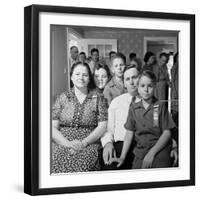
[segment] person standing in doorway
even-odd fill
[[[71,46],[70,50],[69,65],[69,69],[71,70],[72,65],[78,62],[79,60],[79,52],[77,46]]]

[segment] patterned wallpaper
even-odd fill
[[[159,31],[153,30],[155,31],[147,30],[131,30],[125,31],[127,30],[123,30],[117,29],[119,30],[103,30],[105,31],[99,30],[92,30],[84,31],[84,37],[86,38],[90,38],[109,39],[117,39],[118,41],[118,50],[126,55],[128,61],[129,52],[135,52],[139,58],[143,59],[143,54],[144,56],[143,47],[144,49],[143,45],[144,37],[177,37],[177,32]]]

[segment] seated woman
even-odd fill
[[[107,124],[107,103],[103,96],[99,94],[94,90],[92,90],[94,87],[92,76],[89,66],[85,63],[78,62],[72,66],[70,74],[70,81],[71,91],[63,93],[58,97],[53,107],[52,114],[52,154],[51,172],[54,173],[82,172],[100,170],[100,152],[99,154],[100,144],[99,139],[105,132]]]
[[[103,91],[107,83],[111,78],[111,74],[109,69],[107,65],[106,64],[102,64],[98,63],[99,64],[95,65],[94,70],[94,80],[96,87],[97,92],[102,93],[103,93]]]

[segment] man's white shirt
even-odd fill
[[[126,135],[126,130],[124,127],[124,125],[126,122],[128,115],[129,108],[132,101],[133,95],[132,97],[129,93],[125,93],[113,99],[109,107],[108,112],[108,118],[107,131],[101,139],[101,142],[103,147],[109,142],[110,142],[124,141],[125,133]],[[136,97],[135,102],[141,101],[140,100],[140,99]]]

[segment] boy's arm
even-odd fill
[[[155,145],[151,148],[144,158],[143,161],[142,169],[143,168],[148,168],[152,167],[152,165],[154,158],[158,152],[164,148],[167,144],[171,138],[171,134],[170,130],[164,130],[162,134]]]

